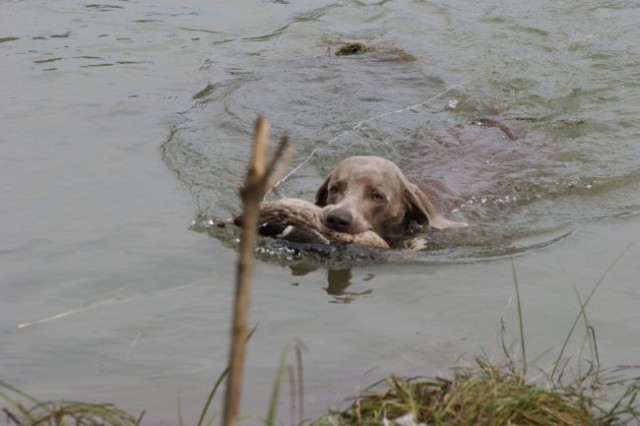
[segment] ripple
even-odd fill
[[[636,208],[621,201],[607,203],[614,192],[640,181],[640,148],[633,122],[639,111],[635,103],[623,102],[637,86],[636,59],[620,52],[629,52],[631,39],[616,31],[616,42],[608,46],[592,38],[564,40],[545,21],[532,27],[531,22],[489,16],[471,26],[454,26],[442,43],[450,45],[454,39],[479,53],[473,57],[451,58],[450,52],[420,45],[421,17],[402,17],[405,24],[393,48],[407,51],[414,60],[404,62],[399,55],[381,60],[375,48],[354,57],[336,57],[330,53],[342,40],[326,35],[315,43],[297,42],[297,25],[339,25],[346,14],[364,11],[333,5],[291,15],[283,24],[255,35],[231,38],[222,48],[242,52],[220,66],[225,70],[195,93],[193,107],[180,113],[180,118],[163,147],[163,159],[192,193],[199,214],[216,220],[228,217],[241,208],[235,189],[243,179],[254,117],[264,113],[273,125],[274,139],[287,132],[298,150],[281,187],[288,196],[311,199],[322,179],[338,161],[350,155],[377,154],[393,160],[414,179],[442,179],[465,200],[458,212],[474,225],[465,231],[427,232],[428,250],[414,254],[394,250],[384,261],[443,262],[488,259],[542,248],[567,238],[584,222],[632,214]],[[485,114],[498,110],[525,134],[516,141],[500,141],[463,136]],[[286,249],[266,244],[261,258],[280,262],[293,255]],[[494,35],[491,48],[477,45],[472,30]],[[621,90],[607,73],[613,69],[622,70],[627,87]],[[212,235],[232,247],[235,236],[217,230]],[[364,29],[353,29],[375,42],[384,37]],[[306,248],[300,248],[289,262],[304,262]],[[570,24],[581,31],[590,28],[588,18]],[[538,57],[516,48],[530,42]],[[312,256],[310,263],[331,264]],[[449,15],[430,17],[437,21]],[[250,44],[260,44],[259,53]],[[215,70],[213,62],[206,69]]]

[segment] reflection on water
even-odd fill
[[[327,287],[324,288],[328,295],[333,296],[332,303],[342,303],[344,304],[353,302],[357,297],[369,295],[373,294],[373,289],[367,289],[359,291],[349,291],[348,289],[352,282],[353,274],[351,269],[339,269],[327,268]],[[297,276],[304,275],[314,270],[301,266],[290,266],[291,270],[293,276]],[[372,276],[364,280],[365,281],[370,280]]]
[[[373,293],[373,289],[369,289],[357,292],[346,290],[351,285],[352,273],[350,269],[342,270],[332,270],[328,270],[328,275],[327,279],[328,285],[326,288],[327,294],[334,296],[334,303],[350,303],[358,297],[369,295]]]

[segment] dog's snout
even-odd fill
[[[347,209],[341,208],[337,208],[339,209],[334,209],[328,212],[325,217],[325,224],[326,226],[339,232],[349,232],[354,219],[351,213]]]

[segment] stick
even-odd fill
[[[257,238],[258,218],[260,204],[266,193],[270,176],[276,164],[284,152],[288,142],[284,138],[271,161],[267,164],[268,124],[265,118],[259,117],[256,123],[254,135],[254,141],[251,158],[246,178],[240,195],[243,201],[243,226],[240,244],[240,251],[237,263],[236,286],[231,335],[231,345],[229,357],[229,374],[227,381],[223,418],[223,426],[234,426],[238,424],[248,329],[249,296],[253,272],[254,254]]]

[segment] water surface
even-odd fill
[[[555,355],[580,308],[573,287],[585,298],[607,268],[613,266],[588,305],[603,365],[630,364],[640,356],[637,275],[640,173],[638,83],[640,79],[640,6],[626,1],[526,1],[505,6],[496,1],[300,2],[135,2],[77,3],[60,0],[4,2],[0,19],[0,53],[3,57],[0,162],[2,221],[0,248],[2,273],[0,378],[40,397],[112,401],[136,413],[146,409],[149,423],[176,424],[179,403],[187,423],[194,421],[212,383],[225,366],[237,234],[229,230],[207,232],[207,221],[229,217],[240,209],[236,189],[243,178],[253,123],[259,113],[269,117],[274,138],[288,132],[297,149],[290,170],[301,164],[281,185],[286,194],[311,199],[322,179],[342,157],[365,153],[381,154],[409,168],[423,161],[434,177],[444,176],[466,199],[460,214],[473,224],[467,230],[429,233],[431,249],[414,254],[395,252],[386,262],[366,261],[342,270],[326,270],[322,259],[292,259],[266,248],[257,267],[250,319],[260,326],[250,344],[244,412],[252,415],[247,424],[264,415],[280,352],[297,337],[305,343],[306,415],[314,416],[388,373],[438,375],[461,356],[499,352],[500,317],[506,318],[508,338],[517,338],[509,251],[516,251],[515,263],[524,304],[525,331],[531,358],[550,349]],[[525,137],[513,147],[514,161],[470,155],[453,158],[439,152],[431,137],[496,110],[525,131]],[[333,54],[342,42],[360,40],[379,49],[371,54],[340,58]]]

